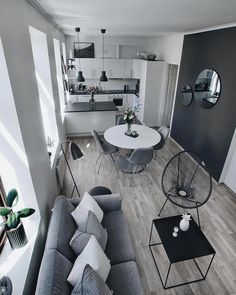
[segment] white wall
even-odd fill
[[[105,35],[105,57],[112,58],[134,58],[137,56],[137,52],[150,51],[151,38],[147,37],[114,37]],[[95,48],[95,57],[97,58],[102,57],[102,35],[98,32],[98,36],[86,36],[81,33],[79,37],[80,42],[94,42]],[[78,40],[77,36],[66,35],[66,39],[67,57],[69,57],[69,52],[71,51],[73,55],[73,42],[77,42]]]
[[[119,37],[105,36],[105,57],[114,58],[134,58],[137,56],[137,52],[151,52],[157,54],[157,59],[166,61],[166,62],[179,65],[181,60],[182,49],[184,36],[183,34],[174,34],[176,35],[153,37],[125,37],[127,36]],[[95,42],[95,57],[102,57],[102,37],[98,31],[98,36],[86,36],[80,33],[80,42]],[[77,42],[77,36],[71,35],[66,35],[66,39],[67,57],[69,57],[69,52],[73,53],[73,42]]]
[[[53,41],[53,37],[64,42],[64,35],[58,31],[48,22],[25,0],[13,0],[9,1],[0,1],[0,34],[6,59],[16,109],[25,151],[29,165],[29,169],[41,216],[41,223],[37,243],[34,249],[34,258],[31,262],[32,269],[29,272],[26,288],[26,294],[34,294],[33,290],[35,281],[37,278],[38,269],[44,245],[50,211],[58,191],[55,174],[55,170],[51,168],[46,147],[39,101],[39,97],[35,72],[29,32],[29,25],[43,32],[47,33],[48,48],[50,61],[50,69],[52,76],[53,97],[54,96],[59,138],[62,141],[65,137],[64,125],[62,125],[57,83],[56,76],[56,70]],[[3,109],[5,104],[0,104]]]
[[[159,59],[167,62],[171,64],[175,64],[180,65],[182,52],[183,43],[184,35],[182,34],[176,34],[174,35],[168,36],[164,36],[153,38],[151,41],[151,51],[158,55],[158,59]]]

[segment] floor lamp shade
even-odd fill
[[[70,145],[70,149],[73,160],[76,160],[82,157],[83,155],[83,154],[78,146],[78,145],[73,142],[71,142]]]
[[[71,195],[72,198],[75,188],[79,197],[80,195],[80,194],[76,183],[70,166],[66,156],[65,149],[64,151],[63,144],[69,142],[70,142],[69,147],[70,152],[73,159],[74,160],[76,160],[82,157],[83,155],[83,154],[77,144],[69,141],[71,140],[67,140],[61,143],[61,149],[65,158],[66,163],[68,167],[69,172],[72,178],[74,185]]]

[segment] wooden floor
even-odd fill
[[[157,218],[157,214],[165,200],[161,187],[161,176],[164,168],[169,159],[179,151],[179,147],[171,140],[168,140],[166,146],[158,154],[156,160],[152,161],[146,173],[135,176],[135,187],[129,187],[129,177],[119,172],[117,173],[109,156],[105,157],[100,170],[100,175],[97,175],[95,162],[98,156],[93,139],[89,137],[75,140],[83,150],[84,157],[76,161],[69,160],[76,179],[79,184],[79,188],[81,195],[93,187],[99,185],[107,186],[114,192],[120,192],[123,198],[123,209],[127,218],[129,225],[137,258],[137,262],[146,294],[170,295],[177,294],[181,295],[202,294],[210,295],[217,294],[221,295],[226,294],[236,294],[236,197],[230,193],[222,186],[214,184],[212,194],[207,204],[200,208],[200,216],[202,225],[202,229],[216,251],[216,255],[211,268],[205,281],[200,282],[171,289],[165,291],[162,286],[159,278],[148,246],[148,242],[151,224],[152,219]],[[179,263],[172,270],[170,274],[170,283],[175,283],[179,280],[187,280],[198,277],[196,266],[190,261],[183,264]],[[157,248],[155,254],[162,258],[158,260],[162,273],[166,274],[168,261],[162,248]],[[170,216],[184,212],[168,202],[161,216]],[[69,196],[72,188],[72,182],[67,170],[63,189],[63,193]],[[201,266],[206,268],[210,258],[206,257],[199,260]],[[196,216],[195,211],[188,211],[193,214],[196,221]]]

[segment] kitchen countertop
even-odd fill
[[[89,102],[82,102],[68,103],[65,110],[65,113],[78,112],[92,112],[111,111],[116,111],[118,110],[114,103],[111,101],[107,102],[96,102],[94,108],[91,108],[91,106]]]
[[[112,94],[136,94],[136,91],[134,90],[129,90],[125,92],[123,91],[125,90],[102,90],[102,91],[95,93],[95,95]],[[87,91],[73,91],[75,92],[70,92],[70,95],[89,95],[91,94]]]

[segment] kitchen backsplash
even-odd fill
[[[135,85],[137,81],[138,80],[127,80],[129,79],[121,80],[110,80],[107,82],[99,82],[101,81],[97,80],[91,79],[92,80],[86,79],[87,80],[83,83],[82,84],[87,86],[87,88],[91,87],[92,86],[99,86],[99,83],[101,83],[102,89],[103,90],[124,90],[124,85],[128,85],[129,89],[135,89]],[[69,86],[71,86],[73,84],[78,87],[81,83],[76,81],[77,80],[70,80]]]

